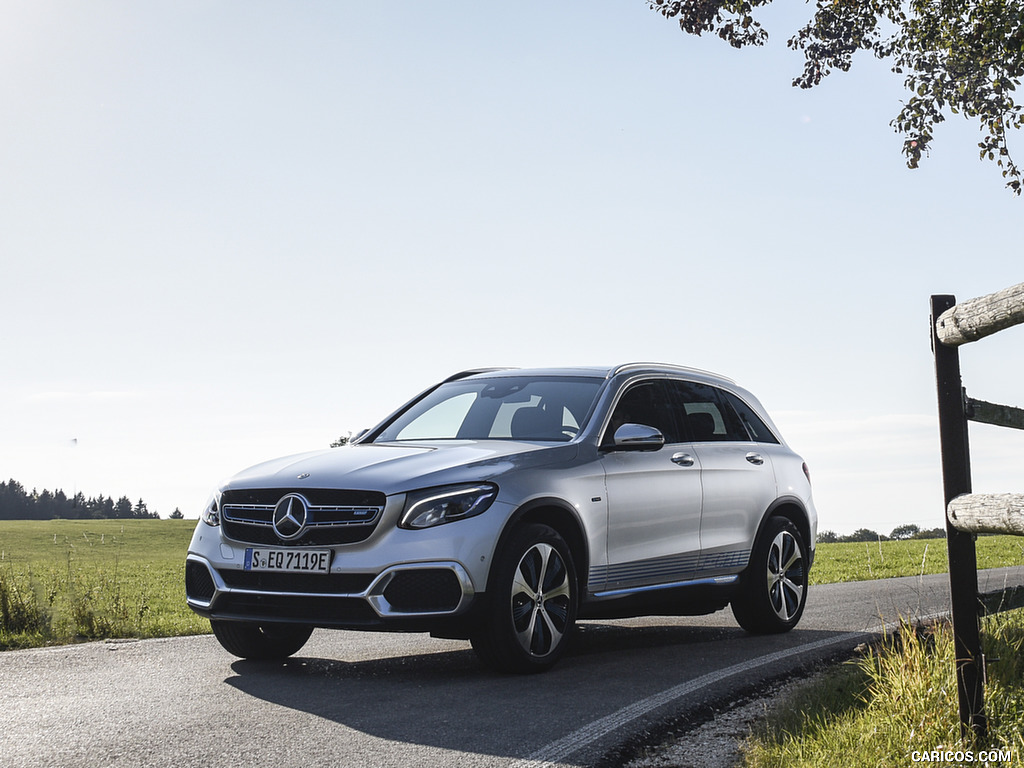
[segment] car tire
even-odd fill
[[[774,517],[769,519],[752,552],[749,564],[740,582],[739,592],[732,602],[732,611],[739,625],[752,634],[769,634],[789,631],[799,622],[806,602],[809,564],[805,542],[793,523],[784,517]]]
[[[483,663],[496,671],[521,674],[545,671],[554,665],[564,653],[573,633],[577,609],[577,579],[569,547],[556,530],[544,524],[529,524],[514,530],[498,555],[487,588],[488,596],[483,621],[470,638],[474,650]]]
[[[224,649],[233,655],[252,660],[268,660],[281,659],[291,656],[303,647],[311,635],[313,628],[307,625],[277,624],[258,624],[250,622],[243,622],[211,620],[211,625],[215,636]]]

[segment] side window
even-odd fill
[[[753,441],[764,443],[778,443],[779,441],[753,409],[733,394],[728,392],[722,392],[725,398],[735,411],[738,417],[745,427]]]
[[[664,436],[667,444],[682,442],[682,437],[662,381],[647,381],[632,385],[620,398],[616,405],[602,441],[602,445],[610,445],[613,441],[614,431],[623,424],[634,423],[649,426],[659,430]]]
[[[732,441],[746,442],[750,440],[742,423],[733,408],[720,396],[725,394],[708,385],[692,382],[673,381],[669,383],[673,396],[674,405],[679,416],[685,421],[690,438],[695,442]]]

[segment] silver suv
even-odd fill
[[[758,400],[727,378],[697,370],[658,364],[629,364],[611,368],[491,369],[461,372],[425,391],[346,446],[279,459],[245,470],[218,489],[203,511],[186,556],[186,586],[188,606],[211,620],[213,631],[226,651],[251,659],[283,658],[300,650],[315,627],[429,632],[435,636],[468,639],[484,664],[507,672],[547,670],[563,654],[577,619],[711,613],[730,604],[740,626],[753,633],[784,632],[797,625],[804,607],[818,524],[806,465],[784,442]]]

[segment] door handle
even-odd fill
[[[750,452],[745,455],[746,460],[752,464],[760,466],[764,464],[764,458],[759,454],[754,452]]]
[[[671,461],[680,466],[689,467],[694,465],[695,461],[692,455],[685,453],[677,453],[672,456]]]

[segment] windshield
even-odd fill
[[[509,376],[454,381],[442,385],[401,414],[376,437],[373,442],[422,441],[453,439],[496,439],[538,441],[569,441],[578,433],[589,415],[603,379],[587,377],[525,377]]]

